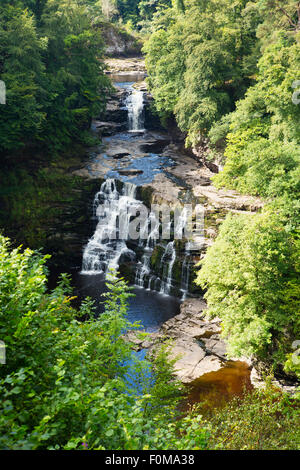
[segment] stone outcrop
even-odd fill
[[[112,23],[101,21],[94,27],[98,27],[101,31],[102,36],[105,44],[105,55],[112,57],[134,57],[141,54],[142,42],[121,27]]]
[[[127,75],[128,73],[141,74],[144,76],[146,73],[146,69],[144,59],[140,57],[135,57],[131,58],[123,59],[117,58],[109,58],[105,60],[106,67],[109,74],[115,74],[121,76],[122,74]]]
[[[131,331],[124,337],[132,343],[133,348],[137,350],[148,349],[150,354],[155,354],[155,350],[165,341],[172,340],[170,348],[170,359],[176,359],[174,367],[177,378],[184,383],[192,386],[204,384],[215,384],[226,380],[232,374],[235,381],[243,383],[248,389],[252,388],[263,389],[266,385],[263,370],[260,365],[247,358],[227,358],[226,343],[220,336],[221,330],[220,319],[207,320],[205,316],[206,304],[202,299],[188,299],[182,303],[180,313],[163,324],[158,331],[145,336],[145,332]],[[274,388],[293,396],[299,389],[298,385],[284,377],[276,377],[271,381]]]
[[[188,384],[192,382],[205,374],[218,371],[226,367],[228,360],[226,356],[226,343],[220,338],[221,329],[219,319],[209,320],[205,318],[206,303],[200,299],[189,299],[181,304],[181,313],[162,324],[158,332],[150,333],[145,339],[145,335],[138,332],[131,331],[125,337],[131,342],[136,350],[149,349],[150,353],[154,351],[163,341],[172,339],[172,344],[170,352],[170,359],[176,359],[174,367],[176,372],[176,376],[184,383]],[[244,365],[249,368],[250,374],[250,365],[249,363]]]

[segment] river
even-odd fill
[[[138,321],[146,332],[155,333],[169,320],[178,316],[182,302],[191,297],[202,297],[193,284],[193,267],[210,243],[208,231],[204,242],[203,226],[196,234],[201,243],[198,251],[191,250],[191,243],[184,239],[174,241],[175,227],[170,239],[162,241],[157,236],[157,225],[152,223],[152,212],[148,212],[144,228],[150,228],[143,240],[131,240],[129,228],[133,211],[140,211],[142,205],[162,201],[173,207],[177,202],[186,203],[194,202],[192,194],[196,182],[205,191],[210,183],[208,172],[195,163],[194,159],[184,153],[172,139],[169,133],[153,123],[153,118],[149,120],[149,106],[147,110],[147,92],[143,85],[144,74],[124,73],[111,76],[116,88],[116,98],[109,102],[105,120],[95,120],[92,125],[93,132],[103,134],[102,143],[90,152],[89,159],[80,175],[103,180],[93,199],[91,210],[92,235],[83,248],[81,271],[76,274],[76,294],[81,298],[88,296],[95,300],[98,314],[103,311],[102,293],[106,291],[105,279],[110,270],[117,270],[131,283],[135,297],[129,301],[128,319],[133,323]],[[245,387],[250,388],[250,370],[247,364],[239,361],[226,363],[224,353],[209,352],[205,345],[214,341],[209,336],[200,341],[192,336],[183,348],[188,350],[192,343],[193,360],[215,361],[212,368],[199,379],[190,381],[190,404],[203,399],[211,401],[213,407],[234,395],[240,395]],[[217,215],[219,224],[226,211],[208,206],[207,213],[211,216],[210,225],[214,226]],[[185,211],[179,216],[179,227],[183,227],[186,222]],[[197,201],[207,202],[201,194]],[[214,347],[219,348],[218,339]],[[146,354],[142,348],[140,355]]]
[[[108,232],[113,229],[113,223],[116,217],[131,206],[138,206],[141,202],[137,195],[137,189],[152,182],[157,174],[166,170],[174,164],[172,159],[152,151],[145,151],[146,146],[153,146],[153,142],[166,145],[168,138],[167,133],[150,131],[145,128],[145,92],[134,88],[135,84],[144,80],[144,74],[112,75],[115,87],[123,92],[123,106],[126,110],[127,116],[127,129],[103,138],[103,144],[92,152],[90,156],[89,171],[95,176],[105,177],[105,181],[95,195],[93,203],[93,216],[95,224],[95,231],[83,251],[82,271],[77,276],[77,292],[81,297],[89,296],[96,300],[98,313],[102,312],[101,295],[105,290],[105,276],[110,269],[118,270],[120,264],[137,260],[135,278],[133,284],[133,292],[136,296],[129,302],[128,319],[133,322],[140,321],[142,326],[148,331],[155,331],[160,325],[173,316],[179,313],[181,300],[186,293],[188,288],[185,275],[183,290],[178,296],[171,295],[172,285],[172,265],[174,265],[175,250],[172,250],[172,242],[166,245],[165,251],[162,255],[162,262],[167,264],[161,280],[156,276],[150,273],[149,263],[155,244],[150,235],[144,242],[142,246],[140,241],[138,248],[142,253],[139,261],[130,244],[128,233],[124,235],[122,239],[112,240]],[[110,217],[106,225],[101,224],[101,218],[96,214],[99,204],[110,202],[107,211]],[[92,125],[96,132],[97,122]],[[116,202],[112,211],[112,202]]]

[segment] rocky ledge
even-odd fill
[[[126,337],[133,345],[135,350],[148,349],[150,353],[154,351],[158,345],[167,340],[172,339],[170,355],[170,359],[177,359],[174,366],[177,378],[187,385],[191,383],[205,374],[218,371],[227,366],[226,345],[220,336],[221,330],[219,319],[209,320],[205,318],[206,303],[200,299],[188,299],[182,303],[180,313],[163,324],[158,332],[150,333],[145,337],[145,332],[132,332],[127,333]],[[249,375],[251,367],[250,363],[245,363],[245,367],[249,369]]]
[[[132,73],[139,74],[137,73],[145,74],[146,70],[144,58],[140,57],[134,57],[130,58],[109,58],[105,60],[105,65],[109,74],[115,74],[119,75],[123,73],[125,74]]]
[[[244,383],[249,383],[250,388],[265,388],[265,382],[256,364],[246,358],[232,358],[228,359],[227,354],[226,342],[221,337],[221,328],[220,319],[216,318],[212,320],[206,319],[206,302],[198,298],[184,300],[182,304],[180,313],[161,325],[160,329],[153,333],[138,332],[131,331],[124,336],[131,342],[135,350],[148,349],[150,355],[165,341],[171,340],[170,358],[176,360],[174,367],[176,376],[183,384],[194,385],[199,380],[216,383],[229,373],[233,373],[236,380],[239,373]],[[298,389],[298,385],[281,378],[275,378],[271,381],[274,387],[291,395],[295,394]]]

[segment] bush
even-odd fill
[[[209,443],[210,447],[215,449],[230,450],[299,450],[300,436],[298,423],[300,416],[299,402],[277,392],[269,386],[265,391],[255,391],[242,398],[237,398],[233,400],[222,410],[216,410],[210,420],[210,425],[211,433]]]
[[[0,236],[0,338],[5,342],[7,349],[7,364],[0,368],[0,391],[2,399],[0,406],[0,449],[78,449],[82,448],[97,449],[197,449],[206,447],[207,431],[199,425],[200,418],[189,416],[179,420],[177,404],[182,395],[182,388],[172,377],[172,363],[167,362],[167,352],[164,348],[157,353],[153,363],[133,358],[130,344],[121,337],[125,329],[137,327],[126,320],[127,301],[130,294],[124,280],[115,278],[108,284],[110,290],[105,302],[105,311],[98,319],[94,319],[92,302],[87,299],[77,312],[71,305],[72,299],[68,276],[62,275],[59,285],[51,292],[47,292],[45,262],[48,257],[41,258],[28,249],[23,252],[19,249],[10,251],[8,240]]]

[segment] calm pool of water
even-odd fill
[[[130,322],[134,322],[139,321],[144,328],[150,332],[156,331],[160,326],[164,322],[176,315],[180,312],[180,300],[173,297],[160,294],[154,291],[149,291],[143,288],[133,287],[132,293],[136,296],[129,299],[128,315],[127,317]],[[96,301],[97,313],[100,314],[104,311],[102,293],[107,291],[103,274],[95,275],[87,275],[77,274],[75,281],[75,293],[80,299],[88,296]]]

